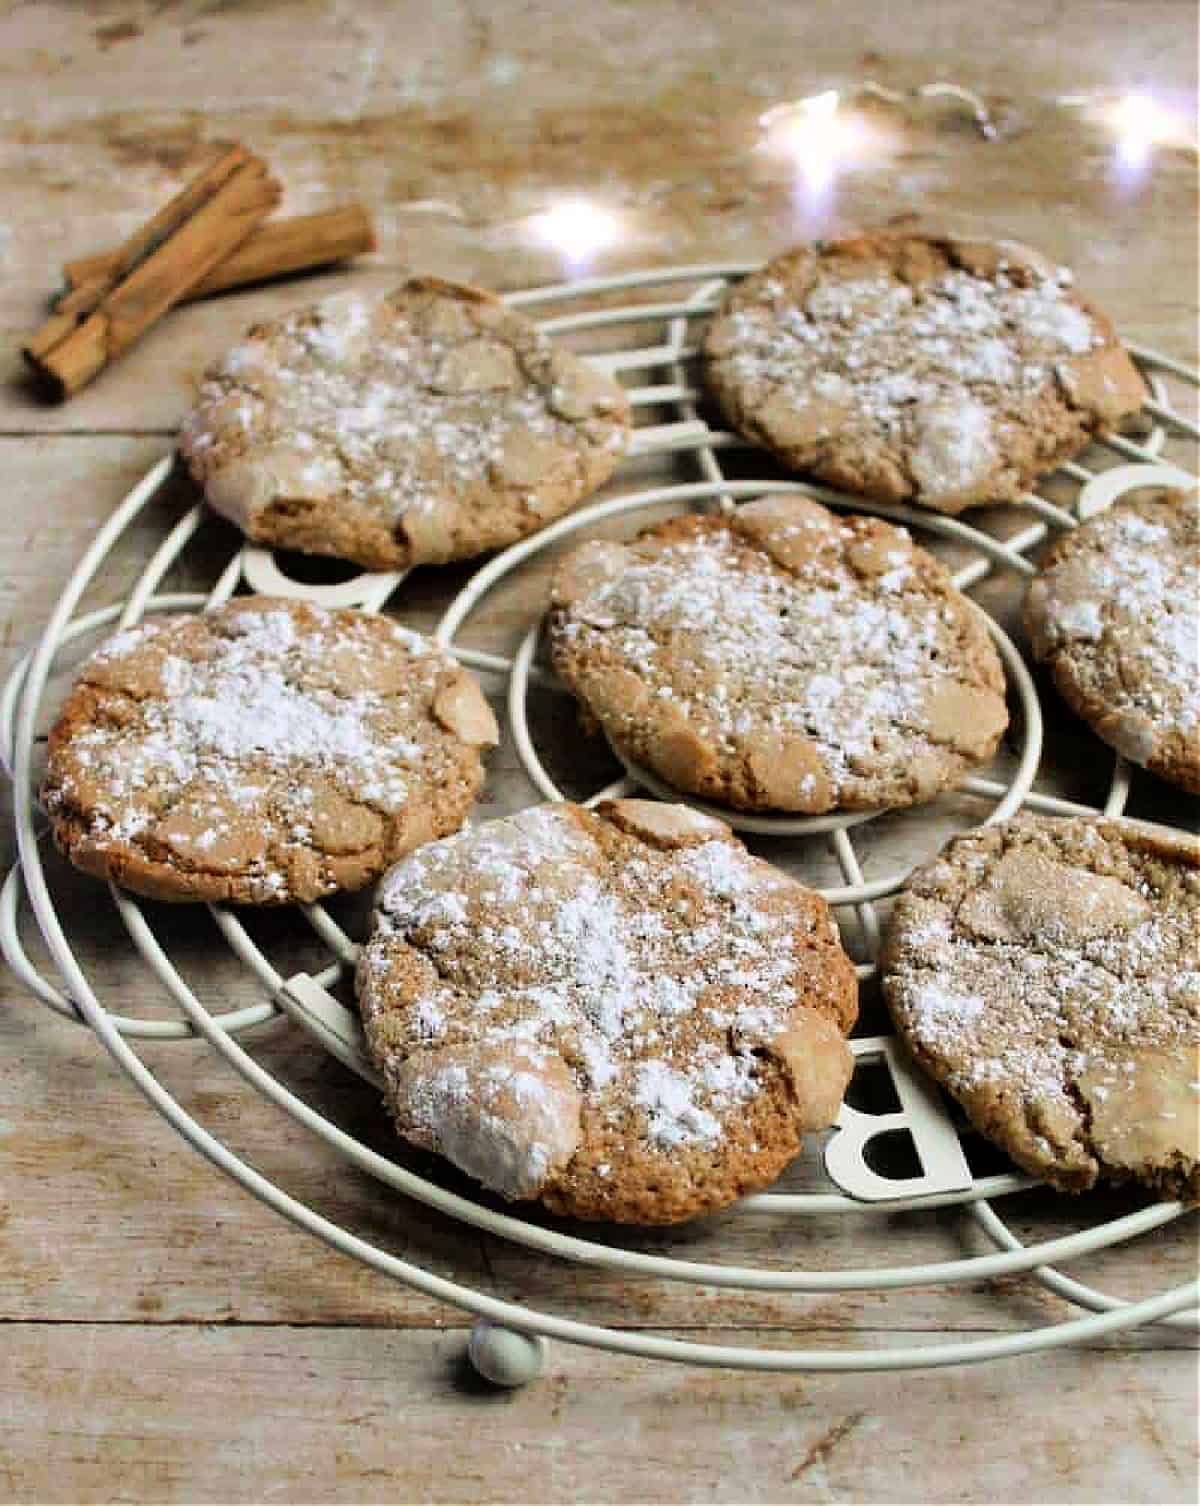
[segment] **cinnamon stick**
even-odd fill
[[[234,251],[184,296],[186,302],[290,273],[320,268],[375,249],[376,239],[372,223],[364,206],[353,204],[308,215],[268,221],[260,226]],[[71,292],[108,272],[118,252],[107,252],[67,262],[62,271]]]
[[[280,190],[261,160],[235,145],[189,184],[142,227],[115,254],[108,268],[91,276],[62,299],[50,319],[25,345],[25,356],[63,398],[80,389],[241,244],[279,201]]]
[[[123,277],[187,219],[189,215],[250,159],[245,147],[235,144],[186,185],[176,196],[114,252],[105,267],[93,269],[80,285],[57,302],[53,315],[30,340],[25,349],[26,356],[35,363],[40,361],[90,314]]]

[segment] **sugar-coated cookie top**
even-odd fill
[[[115,636],[86,662],[53,736],[45,794],[48,810],[71,857],[137,888],[139,877],[180,898],[233,898],[265,902],[317,897],[353,875],[361,885],[406,846],[402,833],[454,829],[481,778],[478,748],[496,740],[495,722],[473,679],[437,646],[384,617],[252,596],[199,616],[155,619]]]
[[[378,568],[464,557],[515,539],[563,510],[610,472],[624,448],[629,408],[619,385],[579,358],[556,348],[532,324],[483,291],[426,278],[411,280],[385,298],[348,292],[258,326],[211,368],[180,437],[181,448],[211,505],[258,539],[314,552],[340,554]]]
[[[1018,497],[1036,476],[1082,446],[1090,432],[1141,406],[1145,388],[1106,320],[1076,295],[1071,274],[1018,244],[879,233],[815,244],[786,254],[733,289],[703,342],[708,375],[733,422],[788,461],[850,490],[889,499],[911,498],[941,511]]]
[[[1071,1191],[1089,1187],[1101,1176],[1131,1176],[1170,1192],[1197,1191],[1197,1108],[1200,1086],[1200,845],[1114,820],[1027,818],[965,834],[913,876],[896,906],[882,962],[884,990],[898,1027],[920,1059],[964,1105],[970,1118],[1028,1169]]]
[[[1058,687],[1075,710],[1124,756],[1193,791],[1200,792],[1200,492],[1155,494],[1127,497],[1055,542],[1027,596],[1026,617],[1036,657],[1050,664]]]
[[[402,1131],[508,1197],[540,1197],[581,1215],[668,1220],[729,1199],[730,1166],[758,1181],[794,1153],[798,1129],[834,1113],[849,1069],[841,1034],[853,1018],[854,977],[824,902],[746,852],[723,825],[682,807],[623,800],[593,813],[566,804],[536,807],[423,848],[395,867],[381,885],[376,930],[363,955],[358,981],[367,1031]]]
[[[938,562],[899,528],[865,516],[842,519],[803,496],[777,496],[744,505],[728,517],[687,517],[649,528],[628,546],[598,542],[582,546],[562,562],[554,579],[550,634],[555,666],[617,747],[676,787],[741,807],[806,812],[899,805],[930,797],[992,754],[1007,722],[1002,667],[983,626]]]

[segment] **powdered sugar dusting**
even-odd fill
[[[990,412],[984,405],[969,397],[962,397],[954,404],[932,402],[914,421],[915,444],[909,462],[915,480],[925,494],[938,495],[969,490],[983,482],[995,463],[997,455]]]
[[[216,479],[209,498],[224,511],[251,513],[279,496],[329,500],[345,497],[393,521],[409,511],[426,512],[499,484],[530,488],[582,447],[611,448],[624,434],[617,391],[557,357],[546,337],[496,306],[452,299],[412,306],[346,293],[288,316],[234,348],[212,371],[181,434],[181,448],[203,480]],[[248,464],[258,477],[251,505],[241,469]],[[231,461],[239,479],[224,487],[219,476]]]
[[[567,608],[555,632],[586,695],[588,655],[630,670],[657,700],[676,707],[701,738],[730,760],[751,759],[756,748],[772,749],[788,734],[809,739],[826,779],[819,790],[812,768],[799,773],[792,808],[820,810],[849,801],[879,803],[876,769],[898,785],[916,760],[938,748],[929,719],[933,695],[940,685],[977,681],[979,671],[961,645],[964,608],[916,576],[908,546],[881,586],[827,552],[787,574],[726,528],[633,545],[618,576],[603,581]],[[620,740],[620,726],[607,729]]]
[[[1063,635],[1072,638],[1091,641],[1099,639],[1103,632],[1103,616],[1099,606],[1095,601],[1084,600],[1065,604],[1056,616],[1056,623]]]
[[[1134,757],[1140,751],[1131,744],[1141,732],[1140,763],[1155,751],[1155,734],[1174,733],[1193,738],[1200,729],[1200,504],[1194,494],[1188,499],[1121,503],[1087,523],[1061,545],[1057,558],[1044,570],[1030,598],[1030,611],[1046,654],[1067,653],[1094,698],[1112,715],[1126,714],[1123,751]]]
[[[1083,820],[1024,821],[956,840],[949,860],[918,874],[895,914],[884,985],[899,1022],[955,1092],[971,1093],[993,1086],[1004,1089],[1008,1102],[1057,1118],[1068,1145],[1080,1115],[1070,1085],[1094,1063],[1152,1049],[1180,1051],[1200,1040],[1200,1015],[1187,983],[1200,966],[1200,852],[1168,861],[1125,848],[1116,826]],[[1039,865],[1020,869],[1040,892],[1008,893],[1005,878],[1018,855]],[[1104,888],[1106,924],[1086,909],[1089,884]],[[1022,933],[1010,936],[996,914],[1024,919]],[[1042,914],[1059,916],[1053,927],[1033,923]]]
[[[552,1164],[570,1149],[573,1140],[571,1120],[559,1114],[555,1097],[543,1075],[520,1062],[494,1061],[474,1071],[459,1060],[434,1061],[404,1083],[404,1100],[412,1138],[439,1151],[463,1169],[509,1198],[528,1197],[540,1186]]]
[[[763,411],[765,404],[799,413],[824,404],[825,434],[837,433],[840,445],[870,455],[882,446],[893,455],[906,454],[918,495],[934,500],[978,493],[998,469],[1001,440],[995,424],[1021,420],[1054,382],[1056,364],[1102,344],[1104,339],[1069,293],[1070,275],[1064,271],[1014,275],[1011,266],[986,277],[958,268],[912,287],[883,271],[846,279],[818,260],[817,281],[800,299],[777,283],[763,285],[764,303],[737,309],[721,320],[714,354],[738,386],[747,412]]]
[[[910,1002],[915,1027],[923,1040],[962,1040],[970,1035],[972,1022],[978,1020],[986,1007],[983,998],[979,994],[955,992],[936,982],[924,982],[914,989]]]
[[[52,765],[46,800],[52,811],[81,810],[95,844],[141,844],[201,868],[245,867],[264,894],[287,888],[283,874],[273,866],[286,848],[331,845],[334,851],[351,852],[378,839],[380,818],[394,817],[409,801],[413,779],[423,784],[439,757],[440,736],[423,743],[407,733],[431,724],[427,709],[438,677],[456,668],[442,651],[388,620],[254,598],[200,617],[161,620],[118,634],[83,667],[82,679],[103,688],[109,713],[79,725]]]
[[[658,1151],[719,1142],[729,1118],[763,1088],[755,1051],[783,1032],[797,1001],[799,970],[816,942],[834,944],[826,919],[795,904],[790,884],[722,836],[666,855],[623,837],[618,855],[606,859],[594,833],[566,807],[544,805],[428,845],[398,864],[381,887],[376,936],[364,958],[365,977],[385,966],[383,947],[396,936],[436,962],[439,993],[420,999],[407,1047],[555,1050],[569,1065],[588,1114],[618,1126],[633,1112],[631,1130]],[[368,1028],[375,991],[365,993]]]
[[[654,1146],[669,1149],[693,1142],[712,1143],[720,1137],[720,1122],[713,1113],[697,1105],[694,1099],[695,1084],[691,1078],[671,1068],[661,1061],[652,1061],[638,1066],[635,1074],[634,1101],[646,1116],[646,1136]]]

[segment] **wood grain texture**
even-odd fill
[[[1195,161],[1163,150],[1140,178],[1120,177],[1109,136],[1052,104],[1055,94],[1139,85],[1186,112],[1196,92],[1194,5],[996,0],[984,10],[919,0],[902,10],[846,0],[835,28],[820,6],[725,7],[672,0],[565,7],[546,1],[446,2],[97,3],[0,6],[0,474],[0,674],[45,620],[71,568],[116,502],[168,445],[201,371],[250,321],[341,287],[386,288],[412,268],[509,288],[559,277],[558,256],[529,238],[527,217],[564,193],[588,193],[621,211],[629,235],[596,263],[600,273],[656,263],[760,258],[797,236],[909,216],[1026,239],[1064,260],[1132,337],[1195,360]],[[761,1377],[689,1370],[555,1345],[546,1379],[520,1395],[490,1391],[464,1369],[465,1315],[379,1277],[289,1226],[211,1170],[143,1103],[88,1033],[43,1011],[3,972],[0,996],[0,1500],[1193,1500],[1197,1481],[1195,1340],[1163,1328],[1113,1338],[1086,1350],[909,1376]],[[804,1298],[646,1281],[550,1259],[455,1224],[378,1186],[250,1090],[204,1046],[147,1047],[144,1059],[201,1123],[315,1209],[436,1273],[567,1317],[741,1344],[863,1348],[1000,1332],[1061,1320],[1074,1310],[1026,1279]],[[378,221],[380,250],[354,267],[177,308],[121,362],[63,408],[41,407],[20,377],[19,336],[40,321],[63,260],[118,244],[192,172],[204,142],[244,139],[285,183],[284,215],[361,198]],[[939,76],[983,90],[1003,121],[1000,141],[986,144],[953,108],[930,109],[887,161],[846,174],[823,205],[804,209],[789,167],[753,151],[760,111],[779,100],[867,77],[904,89]],[[819,1269],[948,1258],[985,1248],[961,1213],[802,1221],[732,1215],[646,1236],[641,1248],[684,1258]],[[299,1096],[385,1154],[403,1159],[371,1091],[282,1020],[246,1036],[246,1049]],[[51,859],[51,882],[85,970],[112,1009],[170,1014],[100,889]],[[150,909],[151,923],[210,1008],[236,1008],[262,997],[202,913]],[[1198,1259],[1195,1219],[1072,1266],[1072,1273],[1133,1299],[1189,1278]],[[142,514],[88,594],[85,606],[118,601],[193,494],[177,481]],[[549,560],[540,560],[489,598],[465,636],[478,646],[510,652],[543,599]],[[553,772],[587,790],[613,774],[604,750],[579,742],[569,702],[546,694],[532,708]],[[1116,1194],[1074,1202],[1035,1193],[1007,1206],[1022,1237],[1044,1239],[1136,1205]],[[1071,790],[1094,799],[1108,771],[1085,731],[1046,696],[1047,734]],[[169,589],[205,589],[235,544],[232,529],[210,520],[167,580]],[[416,571],[395,602],[404,620],[426,627],[469,571]],[[320,948],[278,917],[253,926],[282,972],[321,965]],[[532,798],[509,745],[492,759],[485,809],[500,813]],[[868,873],[915,856],[911,831],[896,821],[864,837]],[[949,802],[919,838],[925,849],[986,806]],[[1005,623],[1015,616],[1011,580],[979,593]],[[798,871],[828,881],[830,858],[813,844]],[[13,858],[7,789],[0,793],[0,858]],[[647,483],[687,473],[685,464],[637,463]],[[787,1186],[811,1184],[815,1151],[788,1172]],[[1135,796],[1149,814],[1163,796],[1140,780]]]
[[[946,1374],[908,1376],[902,1388],[878,1375],[789,1377],[717,1374],[558,1347],[542,1382],[518,1394],[487,1389],[464,1368],[464,1337],[457,1333],[38,1324],[25,1330],[0,1421],[0,1488],[10,1499],[292,1501],[733,1501],[1046,1502],[1147,1500],[1151,1482],[1158,1498],[1185,1501],[1193,1496],[1195,1420],[1187,1405],[1189,1355],[1146,1357],[1075,1352]],[[35,1449],[41,1461],[32,1480],[13,1464]],[[738,1342],[771,1338],[739,1328]],[[1051,1412],[1037,1402],[1051,1393],[1057,1401]]]

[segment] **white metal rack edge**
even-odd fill
[[[853,1041],[857,1057],[885,1063],[901,1105],[897,1114],[865,1114],[846,1106],[826,1153],[826,1167],[842,1192],[760,1194],[738,1205],[743,1213],[822,1216],[962,1205],[994,1246],[994,1253],[923,1265],[832,1271],[762,1269],[674,1259],[575,1237],[487,1207],[415,1175],[344,1132],[266,1071],[240,1043],[239,1034],[285,1011],[363,1079],[376,1084],[356,1018],[327,992],[357,956],[355,943],[320,904],[301,911],[333,958],[317,975],[280,976],[229,907],[209,907],[226,942],[263,987],[265,1002],[221,1015],[210,1012],[181,977],[134,899],[113,887],[112,900],[135,946],[181,1012],[178,1020],[128,1018],[109,1011],[92,990],[61,924],[40,858],[33,777],[35,732],[48,679],[60,651],[102,628],[131,625],[149,611],[202,609],[228,599],[243,582],[253,590],[381,611],[404,579],[404,573],[362,574],[334,585],[310,586],[284,575],[271,553],[250,545],[235,552],[209,593],[159,593],[159,586],[205,521],[202,505],[193,506],[162,539],[123,604],[76,616],[81,597],[128,526],[152,501],[173,466],[168,454],[123,499],[76,566],[35,648],[18,662],[0,693],[0,753],[14,783],[19,858],[0,891],[0,948],[22,982],[54,1012],[90,1027],[144,1096],[195,1149],[267,1205],[333,1246],[398,1281],[478,1316],[469,1351],[480,1372],[503,1384],[524,1384],[541,1370],[546,1336],[646,1357],[737,1368],[788,1371],[884,1370],[947,1365],[1033,1352],[1152,1322],[1196,1330],[1200,1284],[1193,1281],[1135,1303],[1098,1291],[1052,1266],[1176,1221],[1185,1211],[1179,1203],[1158,1203],[1070,1235],[1025,1246],[990,1201],[1033,1184],[1015,1173],[974,1179],[939,1098],[882,1036]],[[943,1284],[1023,1272],[1090,1315],[981,1340],[877,1349],[773,1350],[698,1343],[571,1320],[497,1299],[399,1259],[299,1202],[215,1138],[148,1072],[131,1041],[204,1039],[245,1081],[351,1163],[405,1195],[483,1230],[549,1255],[646,1276],[738,1289],[813,1293]],[[803,491],[836,508],[866,510],[975,549],[977,556],[954,576],[965,590],[1001,565],[1026,577],[1034,572],[1026,554],[1055,529],[1069,528],[1135,486],[1192,483],[1192,474],[1161,459],[1168,435],[1200,442],[1200,429],[1170,407],[1163,374],[1197,387],[1197,373],[1155,351],[1129,346],[1150,382],[1152,430],[1141,444],[1116,434],[1102,442],[1123,464],[1097,472],[1071,461],[1059,473],[1079,486],[1072,511],[1033,493],[1024,500],[1033,521],[1003,542],[955,518],[900,507],[881,507],[803,482],[728,480],[717,457],[743,441],[711,427],[698,413],[689,323],[710,313],[725,282],[751,269],[739,263],[652,270],[513,293],[506,301],[527,308],[661,286],[700,284],[686,297],[592,309],[544,320],[541,328],[558,336],[651,323],[663,331],[652,343],[589,356],[614,373],[661,372],[666,380],[629,390],[634,410],[675,409],[673,420],[636,426],[631,455],[677,452],[693,457],[700,480],[628,492],[577,510],[485,563],[447,607],[435,636],[470,667],[506,677],[509,729],[532,786],[546,799],[565,798],[546,771],[530,733],[526,705],[530,684],[550,681],[533,663],[539,623],[534,620],[512,660],[458,646],[455,636],[495,583],[552,543],[604,519],[665,503],[726,509],[765,492]],[[1011,639],[984,613],[1021,707],[1022,741],[1017,767],[1008,783],[975,776],[963,788],[994,803],[985,820],[998,822],[1024,807],[1064,815],[1095,810],[1033,789],[1042,751],[1042,722],[1035,684]],[[832,904],[854,907],[861,935],[873,955],[880,935],[874,902],[902,886],[905,871],[865,881],[850,832],[870,815],[807,818],[733,817],[739,829],[779,837],[824,837],[845,881],[823,891]],[[875,1174],[862,1154],[872,1138],[898,1127],[912,1134],[922,1174],[899,1183]],[[41,975],[25,950],[18,927],[23,893],[60,975],[62,987]],[[591,801],[639,788],[677,799],[646,771],[629,765],[626,777],[591,796]],[[1130,770],[1116,757],[1103,812],[1121,816],[1130,792]]]

